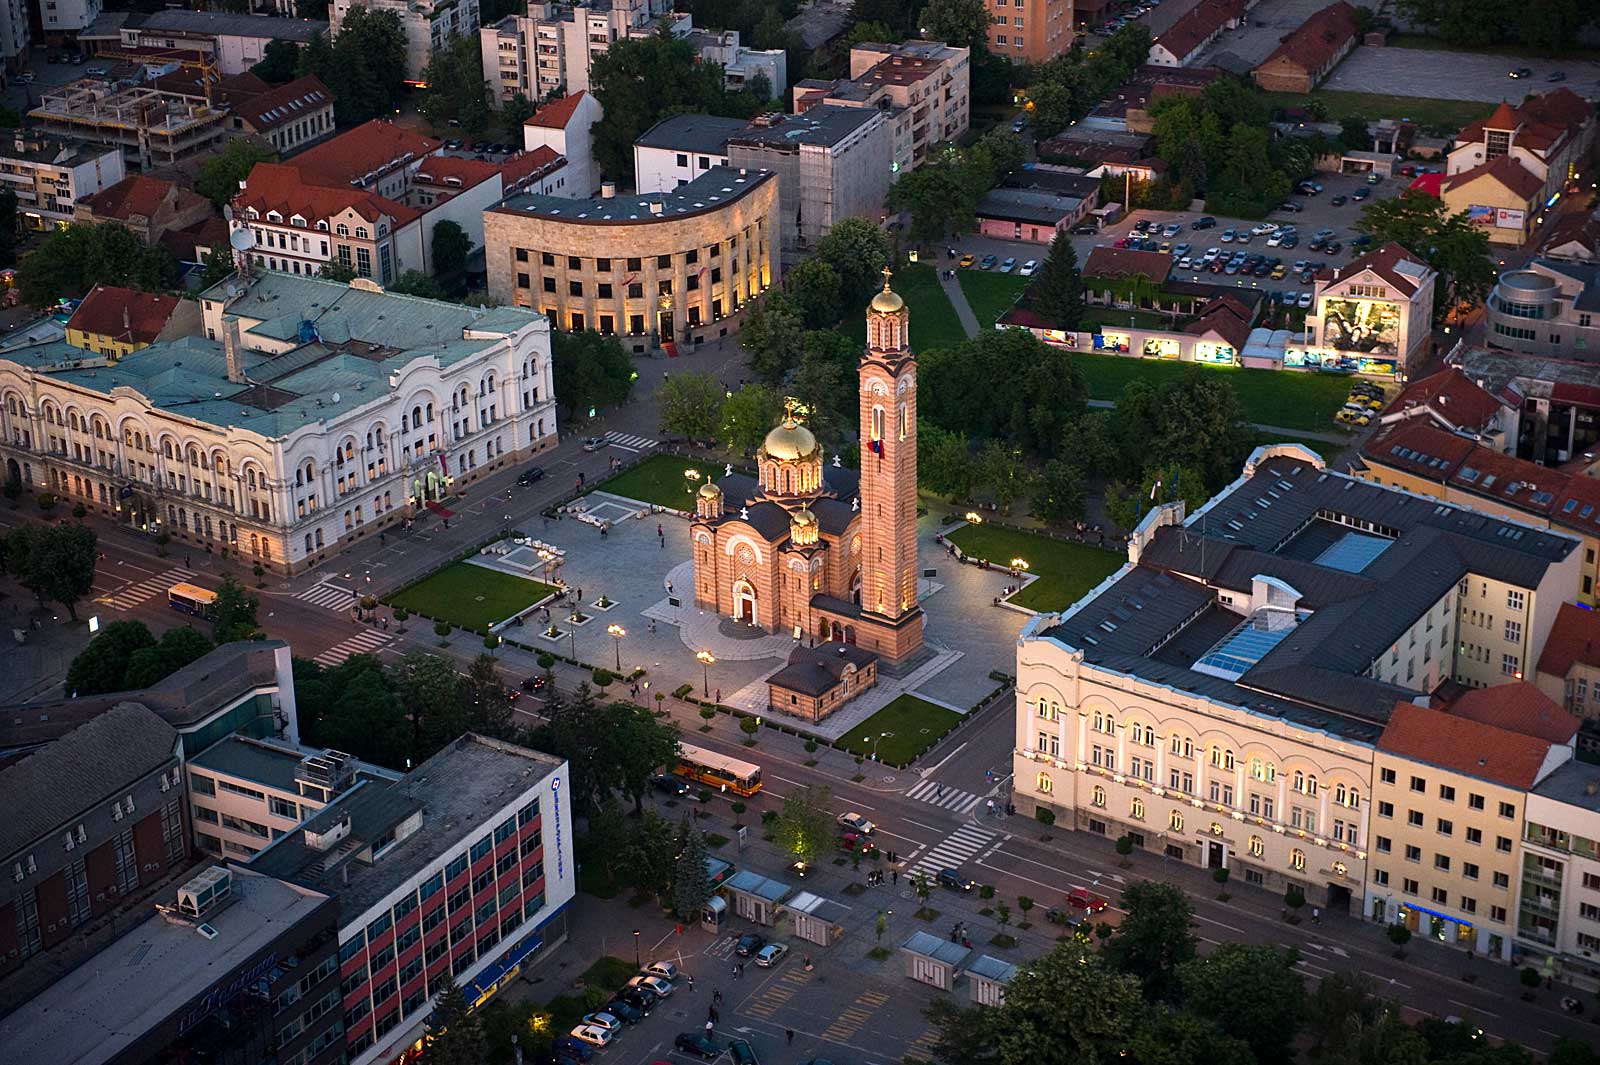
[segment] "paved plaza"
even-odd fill
[[[629,517],[640,512],[602,496],[615,520],[602,535],[599,527],[569,517],[525,529],[529,536],[565,555],[553,575],[582,597],[579,624],[571,624],[572,600],[550,605],[549,623],[540,614],[518,634],[518,640],[610,669],[620,663],[623,674],[644,666],[655,689],[668,691],[688,682],[729,706],[763,714],[768,708],[765,678],[783,666],[798,642],[787,634],[773,634],[695,606],[687,520],[668,513]],[[922,569],[937,572],[921,582],[927,653],[903,676],[884,675],[878,686],[810,730],[835,739],[903,692],[964,713],[997,687],[990,671],[1010,672],[1024,615],[993,605],[1007,583],[1005,573],[959,564],[933,539],[942,526],[935,515],[924,515],[918,527]],[[709,650],[717,660],[707,670],[695,655]],[[615,624],[627,633],[618,641],[607,630]]]

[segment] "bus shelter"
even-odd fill
[[[797,937],[821,946],[830,946],[842,936],[842,922],[850,907],[808,892],[801,892],[783,906],[792,917],[792,932]]]
[[[723,889],[730,899],[736,914],[756,923],[769,926],[775,924],[781,911],[781,905],[792,890],[789,885],[763,876],[751,870],[745,870],[735,874],[724,883]]]
[[[1017,971],[1017,965],[986,955],[980,955],[967,969],[971,982],[971,999],[975,1005],[1000,1006],[1004,1000],[1005,988],[1014,978]]]
[[[958,943],[942,939],[926,931],[917,931],[902,944],[901,950],[906,960],[906,975],[910,978],[944,990],[951,990],[960,976],[966,959],[971,953],[970,949]]]

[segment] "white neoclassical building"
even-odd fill
[[[234,553],[278,573],[296,572],[425,507],[442,508],[455,489],[504,464],[554,445],[557,436],[548,321],[533,311],[511,308],[474,308],[389,293],[364,278],[345,284],[271,271],[257,278],[231,279],[200,294],[204,335],[160,342],[115,361],[56,341],[0,351],[0,416],[6,477],[198,548]]]
[[[1133,534],[1127,565],[1066,611],[1030,619],[1019,639],[1013,802],[1024,815],[1047,810],[1061,826],[1132,841],[1136,846],[1189,864],[1229,869],[1233,878],[1280,892],[1296,884],[1312,904],[1357,912],[1365,894],[1375,748],[1397,704],[1424,703],[1445,682],[1483,688],[1511,678],[1543,644],[1581,559],[1578,540],[1327,471],[1317,456],[1293,444],[1258,448],[1240,478],[1185,521],[1183,503],[1159,504]],[[1489,654],[1484,632],[1515,629],[1520,647]]]

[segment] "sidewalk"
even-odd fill
[[[959,272],[953,272],[947,277],[945,268],[939,268],[940,283],[968,337],[976,337],[980,330],[978,321],[959,283]]]

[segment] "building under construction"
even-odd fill
[[[27,113],[31,121],[51,133],[119,146],[129,164],[145,170],[171,165],[217,147],[226,135],[228,119],[227,109],[146,86],[119,86],[95,79],[82,79],[41,95],[40,104]]]

